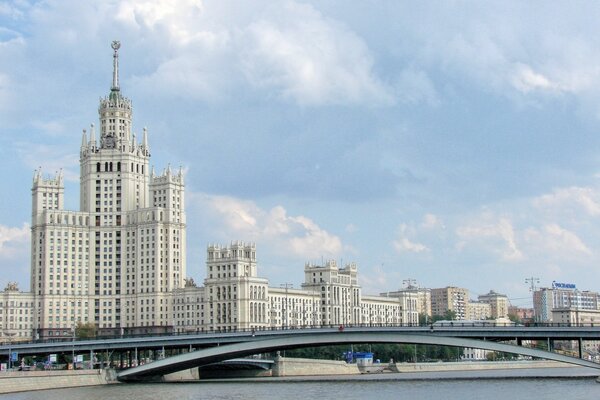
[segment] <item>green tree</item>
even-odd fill
[[[451,310],[448,309],[445,313],[444,315],[444,319],[447,320],[455,320],[457,319],[457,315],[455,311]]]
[[[84,323],[78,322],[75,331],[75,336],[78,338],[87,339],[96,337],[96,328],[95,324],[90,322],[86,323]]]
[[[522,322],[518,315],[513,314],[508,314],[508,319],[516,324],[521,324]]]

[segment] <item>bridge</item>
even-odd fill
[[[126,381],[153,379],[168,373],[260,353],[303,347],[311,347],[336,344],[383,343],[402,343],[440,345],[487,349],[493,351],[512,353],[558,361],[600,369],[600,364],[581,359],[582,342],[590,340],[600,340],[600,325],[571,326],[563,325],[516,326],[512,325],[504,326],[485,322],[474,324],[456,321],[442,326],[368,326],[346,327],[341,331],[334,327],[229,332],[225,333],[202,333],[141,337],[124,337],[90,340],[76,340],[65,342],[35,342],[0,346],[0,354],[6,354],[10,348],[22,355],[81,352],[115,352],[121,355],[128,353],[131,361],[131,353],[146,350],[159,351],[164,355],[166,350],[171,350],[171,354],[183,351],[187,352],[120,372],[119,379]],[[555,353],[520,346],[526,340],[544,341],[550,350],[555,340],[572,340],[579,343],[579,358],[570,357]],[[515,342],[516,344],[507,344],[501,342]]]
[[[517,329],[521,336],[515,334],[514,328],[484,328],[452,326],[444,329],[417,329],[379,328],[346,328],[342,330],[329,329],[290,331],[274,335],[257,335],[256,339],[196,351],[179,355],[122,371],[117,375],[118,379],[125,382],[155,380],[166,374],[186,369],[214,363],[233,358],[255,354],[302,347],[310,347],[339,344],[378,343],[401,343],[439,345],[476,348],[542,358],[591,368],[600,369],[600,364],[577,358],[542,350],[502,343],[495,341],[511,339],[519,342],[525,337],[539,337],[542,331],[528,331],[526,335],[521,329]],[[574,329],[564,329],[552,333],[553,337],[572,337]],[[587,331],[588,337],[600,338],[600,327],[596,327],[593,334]]]

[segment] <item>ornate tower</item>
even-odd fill
[[[94,123],[89,132],[83,131],[80,150],[80,211],[63,211],[63,174],[52,180],[45,180],[36,171],[32,192],[32,289],[36,296],[37,317],[35,329],[40,336],[66,336],[77,323],[93,323],[100,333],[113,334],[125,331],[162,332],[171,329],[170,304],[173,289],[183,287],[186,266],[184,191],[183,173],[172,174],[170,169],[162,176],[155,176],[149,169],[150,153],[147,130],[143,130],[142,142],[138,143],[132,129],[132,102],[121,94],[119,82],[119,41],[112,41],[113,67],[110,93],[99,101],[99,141]]]

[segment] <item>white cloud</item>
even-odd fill
[[[588,187],[570,187],[555,189],[552,193],[539,196],[533,199],[532,203],[535,208],[543,210],[555,210],[563,212],[566,210],[581,209],[587,214],[594,217],[600,215],[600,193],[595,189]]]
[[[226,196],[216,196],[201,194],[188,194],[188,207],[201,207],[206,212],[212,213],[214,218],[222,223],[220,229],[226,231],[225,235],[230,238],[241,237],[245,240],[267,243],[274,249],[282,253],[291,253],[306,260],[313,259],[323,256],[334,258],[340,255],[343,249],[341,239],[323,229],[310,218],[303,216],[290,216],[282,206],[276,206],[269,210],[265,210],[257,206],[254,202],[242,200]]]
[[[410,252],[417,253],[428,252],[431,250],[424,245],[420,243],[412,242],[407,238],[404,237],[397,240],[396,239],[393,243],[396,250],[401,253],[404,252]]]
[[[23,224],[22,228],[3,226],[5,225],[0,225],[0,258],[13,258],[25,254],[29,255],[30,239],[30,228],[28,224]]]
[[[392,98],[384,86],[372,73],[373,60],[364,41],[348,28],[336,21],[326,18],[310,5],[286,1],[282,7],[269,8],[270,18],[264,18],[252,23],[247,30],[248,45],[243,54],[243,69],[249,80],[256,86],[275,88],[285,97],[305,105],[375,103],[386,104],[391,102]]]
[[[400,253],[408,252],[413,253],[421,253],[428,252],[431,250],[423,244],[413,241],[408,236],[416,236],[416,229],[413,227],[406,224],[401,224],[399,227],[399,238],[393,241],[394,248]]]
[[[427,230],[439,228],[444,229],[445,227],[443,221],[437,216],[433,214],[429,213],[423,217],[423,220],[420,227]]]
[[[536,248],[541,253],[551,253],[554,257],[567,258],[572,258],[580,254],[585,255],[590,255],[593,253],[576,234],[563,228],[557,224],[549,224],[540,229],[530,228],[525,231],[524,238],[530,245]]]
[[[510,220],[506,218],[500,218],[495,221],[491,215],[486,215],[482,221],[458,227],[455,232],[460,240],[456,246],[460,251],[469,245],[486,249],[500,255],[504,261],[515,261],[523,259],[523,255],[516,242],[516,237],[514,229]]]
[[[394,100],[386,87],[373,73],[373,59],[366,44],[358,35],[336,20],[324,16],[311,5],[288,1],[274,3],[266,1],[246,5],[242,3],[228,4],[236,10],[221,10],[228,5],[204,4],[200,1],[186,0],[179,2],[162,0],[157,2],[145,1],[126,1],[118,6],[117,19],[134,30],[143,32],[155,45],[153,50],[160,55],[155,70],[136,77],[135,81],[154,93],[158,89],[163,92],[194,99],[218,100],[231,95],[242,86],[274,92],[274,97],[280,97],[304,105],[317,106],[327,104],[390,104]],[[419,81],[413,80],[425,97],[433,98],[426,77],[421,76]]]
[[[511,80],[513,86],[520,91],[524,93],[539,89],[542,90],[558,90],[559,88],[557,84],[552,82],[545,76],[532,70],[528,65],[517,63],[515,72]]]
[[[137,28],[155,29],[159,25],[165,28],[174,39],[178,39],[184,43],[188,42],[193,34],[187,31],[185,22],[188,22],[202,12],[204,8],[201,0],[137,0],[133,1],[120,1],[118,7],[117,19]],[[176,24],[177,19],[183,23]]]

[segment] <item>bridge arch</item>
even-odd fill
[[[600,364],[589,361],[541,350],[514,345],[490,341],[422,334],[407,334],[399,332],[317,332],[299,335],[263,339],[257,336],[256,340],[209,348],[167,358],[120,372],[117,376],[119,380],[126,381],[155,380],[166,374],[234,358],[248,356],[254,354],[296,348],[343,344],[376,343],[393,343],[439,345],[474,348],[524,355],[567,363],[591,368],[600,369]]]

